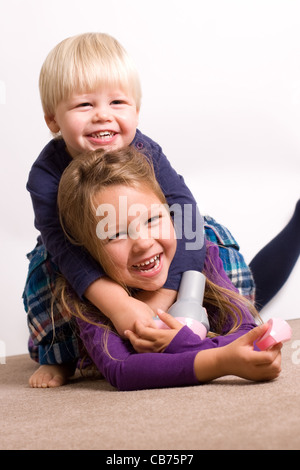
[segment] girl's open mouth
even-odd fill
[[[149,274],[155,274],[159,271],[160,271],[162,264],[162,254],[157,254],[144,262],[131,266],[134,270],[146,275]]]

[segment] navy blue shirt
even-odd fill
[[[31,196],[35,218],[35,226],[40,233],[39,242],[44,244],[53,261],[77,293],[81,298],[90,284],[105,274],[102,268],[89,254],[85,249],[71,244],[65,236],[59,221],[57,205],[57,194],[61,175],[72,159],[66,149],[66,145],[63,139],[53,139],[46,145],[33,165],[30,172],[27,184],[27,188]],[[178,290],[182,273],[188,270],[202,270],[205,257],[205,249],[203,229],[203,220],[199,212],[195,199],[185,184],[183,177],[177,174],[170,164],[159,145],[138,130],[132,143],[138,150],[152,160],[156,176],[169,205],[175,212],[174,220],[177,237],[177,249],[169,271],[168,278],[164,287],[171,289]]]

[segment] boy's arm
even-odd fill
[[[151,326],[155,328],[155,323],[153,319],[154,315],[155,315],[153,311],[147,304],[142,301],[132,297],[118,284],[107,277],[102,277],[91,284],[85,291],[84,296],[94,305],[107,317],[110,319],[120,336],[124,337],[124,331],[128,329],[130,330],[134,328],[134,325],[137,319],[145,326]]]
[[[117,330],[122,334],[124,330],[132,326],[131,319],[145,319],[154,315],[150,308],[141,302],[128,296],[121,287],[106,279],[101,282],[101,278],[105,273],[99,264],[81,247],[73,245],[66,238],[62,230],[59,220],[56,201],[59,182],[63,171],[72,160],[64,150],[65,145],[63,141],[57,141],[53,140],[46,146],[33,166],[28,179],[27,188],[31,195],[35,218],[35,226],[41,234],[43,242],[51,256],[52,261],[57,265],[60,271],[68,281],[80,298],[85,295],[106,315],[113,321]],[[150,306],[150,297],[145,301],[155,312],[157,308],[167,309],[168,304],[172,304],[172,298],[166,302],[166,295],[161,298],[154,293],[152,301]],[[111,296],[107,294],[111,291]]]
[[[34,212],[34,221],[36,229],[40,232],[42,241],[53,262],[68,281],[80,298],[82,298],[84,292],[89,285],[94,281],[104,275],[104,272],[100,265],[91,257],[83,247],[72,245],[65,235],[60,224],[57,206],[57,192],[62,173],[71,161],[71,157],[65,152],[65,145],[63,140],[51,140],[43,150],[31,169],[27,184],[27,188],[30,193]]]
[[[175,256],[171,264],[167,281],[164,287],[168,289],[178,290],[180,284],[182,273],[188,270],[193,270],[202,271],[205,255],[204,232],[204,221],[200,213],[195,200],[191,192],[185,183],[183,177],[176,172],[162,151],[161,147],[149,138],[138,132],[134,141],[135,146],[139,149],[143,148],[142,152],[148,157],[151,157],[153,164],[157,180],[166,198],[172,214],[174,214],[174,221],[177,238],[177,248]]]
[[[135,294],[135,298],[147,304],[152,310],[156,314],[157,310],[159,309],[167,312],[176,300],[177,296],[177,292],[178,291],[164,288],[162,288],[157,291],[140,291]]]

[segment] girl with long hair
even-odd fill
[[[120,390],[128,390],[198,384],[226,375],[234,375],[252,380],[270,380],[279,376],[281,360],[281,343],[266,351],[258,351],[254,343],[268,329],[267,325],[257,326],[256,320],[259,316],[251,302],[239,294],[225,273],[218,251],[218,246],[206,240],[206,254],[203,272],[206,277],[204,303],[208,316],[211,330],[206,338],[202,339],[167,313],[158,310],[158,317],[168,327],[162,329],[146,325],[138,320],[121,334],[116,331],[112,321],[108,319],[87,300],[79,298],[63,278],[60,283],[59,294],[65,312],[76,319],[81,339],[86,352],[100,373],[114,386]],[[140,299],[163,286],[176,251],[177,240],[174,225],[164,196],[156,180],[151,162],[130,146],[116,151],[98,151],[76,157],[66,169],[61,179],[58,195],[58,205],[62,227],[72,243],[83,246],[104,269],[107,275],[124,288],[124,294]]]

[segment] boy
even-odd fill
[[[181,177],[173,169],[157,144],[137,130],[141,98],[141,90],[137,73],[130,59],[120,44],[108,35],[95,33],[82,35],[64,40],[50,52],[42,68],[40,78],[40,92],[46,123],[53,134],[60,137],[53,140],[45,147],[31,169],[27,186],[31,195],[35,217],[35,226],[41,233],[37,246],[29,256],[30,261],[29,272],[24,293],[24,300],[31,336],[29,345],[31,354],[41,365],[28,382],[34,387],[50,387],[62,385],[73,372],[79,353],[77,338],[73,323],[53,296],[58,273],[62,273],[80,298],[85,297],[112,321],[121,336],[126,329],[132,329],[137,316],[145,325],[153,324],[153,316],[158,307],[166,311],[175,299],[182,272],[203,266],[205,251],[203,242],[201,220],[194,199]],[[102,147],[110,149],[123,147],[131,144],[153,161],[157,178],[170,206],[177,207],[182,217],[180,221],[181,227],[192,226],[195,234],[194,241],[186,238],[184,231],[178,241],[177,251],[165,286],[157,292],[140,293],[141,302],[129,296],[125,290],[104,275],[102,268],[83,249],[68,242],[60,225],[56,204],[57,190],[61,175],[72,159],[82,152]],[[247,267],[243,266],[243,272],[248,278],[247,288],[252,292],[253,286],[251,274]],[[193,211],[185,216],[184,205]],[[197,243],[197,250],[188,249]]]

